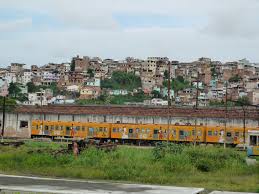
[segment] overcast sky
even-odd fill
[[[191,61],[203,56],[217,60],[230,61],[246,58],[253,62],[259,62],[259,0],[90,0],[0,0],[0,66],[6,66],[13,62],[41,65],[51,62],[63,62],[70,61],[73,55],[99,56],[105,58],[124,59],[127,55],[144,59],[148,56],[168,56],[171,60]]]

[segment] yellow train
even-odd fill
[[[31,135],[33,137],[42,137],[42,136],[54,138],[59,137],[67,137],[96,139],[103,140],[112,140],[134,142],[143,141],[150,142],[159,141],[186,142],[209,143],[224,143],[236,145],[238,144],[242,144],[248,136],[248,131],[259,131],[259,128],[246,128],[245,133],[243,127],[227,127],[227,128],[216,126],[197,126],[197,127],[190,125],[169,125],[169,132],[168,129],[168,125],[164,124],[132,124],[110,123],[92,123],[78,122],[52,121],[32,120]]]

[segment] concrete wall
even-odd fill
[[[29,138],[31,134],[31,121],[37,119],[41,120],[58,121],[58,120],[63,121],[68,121],[91,122],[98,122],[119,123],[117,122],[124,123],[128,123],[165,124],[168,122],[167,117],[162,117],[140,116],[126,116],[104,115],[71,115],[49,114],[24,114],[10,113],[6,113],[5,124],[5,136],[12,137],[16,137]],[[225,118],[197,118],[197,125],[210,126],[224,126]],[[183,117],[171,117],[170,120],[170,124],[177,124],[184,125],[188,123],[195,126],[195,118]],[[227,126],[239,127],[243,127],[243,119],[227,119]],[[255,120],[247,119],[246,122],[246,127],[259,127],[259,121]],[[28,122],[28,127],[21,127],[21,122],[23,121]],[[0,113],[0,121],[2,126],[2,113]],[[1,125],[0,132],[2,129]]]
[[[31,136],[31,125],[32,115],[30,114],[22,114],[8,113],[6,114],[5,123],[4,136],[9,137],[15,137],[26,138]],[[0,130],[2,133],[2,123],[3,125],[2,118],[2,112],[0,115],[1,126],[1,130]],[[21,124],[21,122],[23,122],[27,123],[26,127],[22,127]]]

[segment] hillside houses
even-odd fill
[[[60,63],[51,63],[41,66],[33,64],[29,69],[25,68],[27,64],[11,63],[9,67],[0,69],[0,94],[3,96],[8,94],[8,88],[11,83],[17,83],[23,92],[28,84],[32,84],[37,88],[47,89],[54,88],[63,95],[74,100],[81,99],[98,99],[101,95],[116,96],[125,96],[134,95],[133,91],[126,88],[102,88],[102,81],[111,79],[114,72],[120,71],[140,77],[141,83],[141,88],[135,88],[136,91],[142,90],[146,96],[153,97],[155,90],[163,100],[167,100],[168,75],[169,65],[170,67],[171,89],[172,94],[171,97],[173,103],[180,105],[186,105],[191,106],[195,105],[197,99],[200,106],[207,106],[213,101],[224,102],[227,93],[229,101],[236,101],[241,98],[245,97],[249,99],[250,103],[257,105],[259,104],[259,68],[257,64],[252,63],[245,59],[223,63],[219,61],[214,61],[208,58],[200,58],[194,61],[188,62],[183,62],[172,60],[166,57],[149,57],[145,60],[128,57],[124,60],[106,59],[101,59],[100,57],[78,56],[74,56],[70,62]],[[27,104],[39,104],[38,95],[39,89],[37,92],[27,93]],[[45,98],[41,104],[48,103],[47,97]],[[197,90],[197,82],[199,85],[197,93]]]

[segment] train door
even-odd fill
[[[228,130],[227,128],[226,137],[226,143],[229,144],[233,144],[234,142],[234,133],[232,129],[230,127]]]
[[[96,135],[94,133],[95,129],[93,125],[88,125],[88,137],[90,138],[92,138]]]
[[[249,130],[248,133],[248,140],[247,155],[250,156],[259,156],[259,131],[251,130]]]
[[[128,138],[131,139],[135,139],[134,134],[134,129],[131,125],[128,130],[129,131],[128,134]]]
[[[154,131],[153,135],[153,139],[156,140],[159,138],[159,129],[155,128]]]
[[[185,139],[185,131],[183,129],[179,129],[179,141],[184,141]]]
[[[45,122],[44,125],[43,134],[47,136],[50,135],[50,128],[49,123]]]
[[[67,122],[65,126],[65,136],[71,136],[71,130],[72,132],[71,128],[73,127],[71,123]]]

